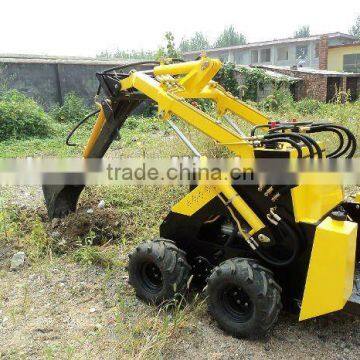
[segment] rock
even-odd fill
[[[103,209],[105,206],[105,201],[103,200],[101,200],[98,205],[99,210],[100,209]]]
[[[89,313],[95,313],[96,312],[96,308],[94,307],[92,309],[91,307],[89,311],[91,312]]]
[[[16,270],[20,269],[24,265],[26,257],[24,252],[19,252],[15,254],[14,254],[11,260],[11,263],[10,270]]]
[[[53,229],[59,226],[61,221],[59,218],[54,218],[51,223],[51,225]]]
[[[87,214],[93,214],[94,212],[94,210],[90,208],[89,210],[88,208],[87,212],[86,210]]]

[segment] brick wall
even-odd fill
[[[300,100],[304,98],[310,98],[325,102],[327,97],[327,77],[324,75],[309,73],[305,73],[300,71],[288,69],[276,69],[271,68],[270,70],[275,71],[279,73],[302,79],[302,81],[297,84],[295,90],[295,100]]]
[[[322,70],[327,70],[328,66],[328,37],[327,35],[323,35],[320,40],[319,47],[319,69]]]

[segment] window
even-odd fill
[[[243,52],[239,51],[237,52],[235,52],[235,63],[240,64],[242,64],[244,59],[242,58],[244,58],[243,54],[244,56]]]
[[[260,55],[260,61],[263,62],[271,62],[271,49],[262,49]]]
[[[319,57],[319,43],[316,43],[315,46],[315,48],[314,56],[317,60]]]
[[[360,74],[360,54],[347,54],[349,55],[344,55],[344,62],[343,71],[348,72],[359,72]]]
[[[300,45],[296,47],[296,59],[299,60],[308,60],[308,46],[306,45]]]
[[[289,59],[289,55],[288,48],[286,47],[282,47],[277,49],[277,60],[281,61],[285,61]]]
[[[252,50],[251,53],[251,63],[258,63],[258,50]]]

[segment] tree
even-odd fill
[[[294,37],[297,38],[311,37],[310,36],[310,29],[309,25],[304,25],[300,27],[294,32]]]
[[[196,51],[205,50],[209,48],[210,46],[208,41],[204,34],[201,32],[197,32],[189,39],[183,38],[180,43],[179,48],[179,49],[182,53],[190,51]]]
[[[246,37],[242,34],[237,32],[232,24],[231,26],[226,27],[216,40],[213,47],[216,48],[233,46],[246,44]]]
[[[183,53],[187,52],[192,51],[190,41],[191,40],[184,38],[183,37],[179,45],[179,49],[181,53]]]
[[[165,41],[166,43],[165,47],[159,47],[156,53],[156,57],[157,59],[166,58],[178,58],[179,54],[175,47],[175,41],[174,35],[170,32],[166,32],[164,36]]]
[[[351,28],[349,32],[350,32],[350,34],[356,37],[360,40],[360,16],[358,16],[355,21],[354,25]]]

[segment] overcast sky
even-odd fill
[[[331,0],[274,0],[270,1],[256,0],[247,1],[235,0],[147,0],[26,0],[1,0],[0,41],[0,53],[9,53],[94,56],[102,50],[125,49],[154,49],[161,45],[162,34],[167,31],[173,31],[178,44],[183,36],[189,36],[196,31],[203,31],[212,42],[218,33],[227,25],[233,24],[239,31],[245,34],[249,42],[275,39],[291,36],[296,28],[304,24],[309,24],[313,34],[339,31],[347,33],[360,11],[360,0],[329,1]]]

